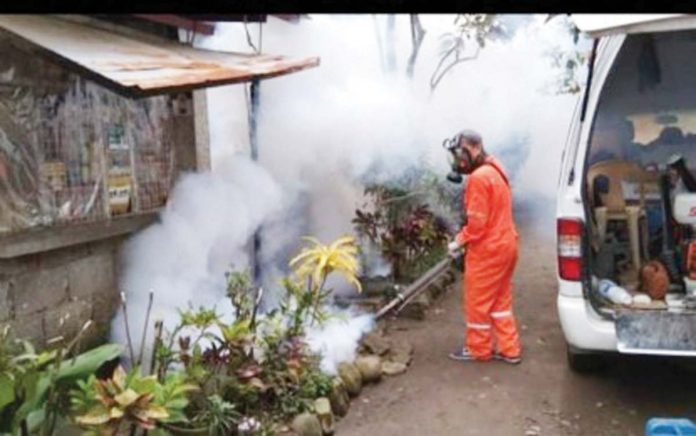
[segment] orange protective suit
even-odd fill
[[[512,214],[512,200],[511,191],[501,164],[494,158],[489,156],[484,163],[469,175],[463,202],[467,212],[467,223],[456,236],[457,242],[466,245],[463,310],[466,321],[465,345],[476,360],[487,360],[492,357],[493,347],[491,330],[494,334],[499,354],[509,357],[521,356],[521,348],[515,319],[512,312],[512,276],[517,261],[518,237]]]

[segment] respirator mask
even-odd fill
[[[472,156],[468,150],[460,145],[461,141],[461,135],[456,135],[452,138],[448,138],[443,141],[443,147],[449,152],[448,159],[452,170],[446,176],[448,181],[455,183],[461,183],[463,180],[462,174],[470,174],[474,168]]]

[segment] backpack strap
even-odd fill
[[[498,173],[503,179],[505,183],[509,188],[510,186],[510,185],[507,177],[501,169],[496,165],[490,162],[484,162],[484,164],[488,165],[495,169]]]

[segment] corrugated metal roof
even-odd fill
[[[0,27],[42,49],[48,54],[70,67],[74,67],[84,73],[90,74],[104,83],[133,96],[148,96],[166,93],[249,81],[256,78],[263,79],[287,74],[319,65],[319,57],[294,59],[273,55],[253,55],[203,50],[168,40],[140,40],[87,25],[49,16],[31,15],[0,15]]]
[[[576,26],[582,31],[587,33],[593,37],[599,37],[613,34],[657,32],[696,28],[696,16],[684,14],[573,14],[572,18]]]

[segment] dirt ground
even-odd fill
[[[522,336],[524,360],[518,367],[500,362],[466,363],[450,361],[446,355],[461,344],[463,327],[460,311],[460,294],[455,292],[448,293],[432,306],[425,321],[399,320],[390,323],[389,336],[406,338],[415,348],[413,363],[406,373],[365,388],[354,402],[348,415],[337,424],[337,435],[362,435],[643,435],[646,419],[656,416],[684,416],[693,418],[696,414],[696,371],[670,359],[621,356],[602,372],[590,375],[579,375],[571,372],[566,363],[565,344],[556,313],[555,250],[552,231],[536,230],[527,224],[520,228],[521,240],[520,257],[515,280],[515,310]]]

